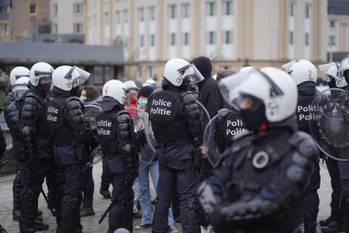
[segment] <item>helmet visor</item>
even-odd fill
[[[76,66],[73,66],[68,72],[65,76],[64,78],[66,79],[70,79],[74,78],[74,80],[72,80],[72,88],[78,87],[84,84],[88,81],[91,76],[92,75],[88,72]],[[78,75],[78,77],[73,77],[73,73],[76,73],[73,71],[77,71]]]
[[[196,68],[194,64],[189,64],[177,70],[180,74],[183,79],[189,79],[191,85],[196,85],[204,80],[204,78],[197,68]]]
[[[239,93],[239,86],[244,83],[252,77],[257,76],[264,80],[269,84],[270,90],[269,92],[271,97],[279,96],[284,94],[283,92],[268,75],[258,69],[252,69],[251,71],[245,72],[240,72],[236,74],[226,77],[219,81],[219,84],[220,90],[223,96],[226,100],[233,108],[238,109],[240,108],[241,102],[244,99],[240,99],[241,97],[241,93]]]

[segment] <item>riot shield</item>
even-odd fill
[[[206,127],[210,121],[211,119],[209,114],[207,110],[200,102],[196,100],[196,102],[200,108],[200,119],[202,123],[202,130],[204,131]]]
[[[326,156],[339,161],[349,161],[349,92],[341,89],[332,88],[334,89],[328,89],[321,92],[316,95],[311,106],[309,106],[309,121],[310,131],[318,147]]]
[[[95,131],[96,131],[97,127],[96,122],[96,118],[98,114],[102,111],[102,108],[100,106],[93,104],[86,104],[85,107],[84,115],[86,120],[89,124],[92,130]],[[98,146],[91,151],[90,159],[87,165],[90,166],[92,166],[97,163],[102,159],[102,151],[100,146]]]
[[[218,161],[221,155],[217,146],[216,134],[217,122],[217,118],[219,117],[219,113],[213,117],[207,124],[204,131],[203,144],[203,150],[207,155],[208,160],[213,167],[215,166],[215,165]],[[225,110],[229,111],[228,109]]]

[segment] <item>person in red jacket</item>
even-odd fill
[[[134,120],[136,116],[137,108],[137,104],[139,92],[139,89],[136,84],[133,80],[129,80],[124,82],[125,86],[126,85],[128,95],[124,105],[124,109],[130,114],[132,119]]]

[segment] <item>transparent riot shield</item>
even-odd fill
[[[97,115],[102,111],[102,109],[99,105],[91,104],[86,104],[84,114],[85,118],[90,125],[91,129],[94,131],[97,129],[96,120]],[[102,159],[102,154],[103,154],[100,146],[98,146],[92,150],[90,160],[88,163],[88,166],[92,166],[97,163]]]
[[[339,161],[349,161],[349,92],[341,89],[337,89],[328,89],[321,92],[316,95],[311,106],[309,106],[310,115],[308,116],[311,118],[309,122],[310,131],[319,149],[327,156]]]

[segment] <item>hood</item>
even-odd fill
[[[211,77],[212,70],[212,66],[211,62],[209,58],[204,56],[200,56],[200,57],[195,58],[192,62],[205,79],[207,79]]]

